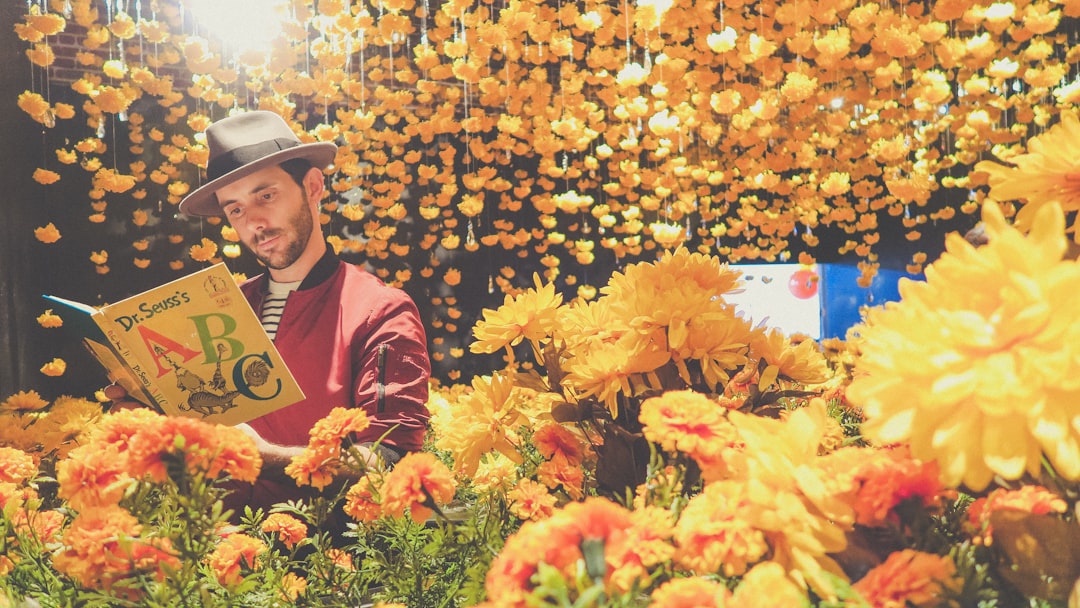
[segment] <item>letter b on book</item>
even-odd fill
[[[244,354],[244,345],[240,340],[229,337],[237,328],[236,322],[231,316],[221,313],[210,313],[188,317],[194,323],[201,344],[201,348],[206,358],[205,363],[211,364],[236,358]]]

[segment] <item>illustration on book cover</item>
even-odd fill
[[[235,399],[244,393],[234,384],[230,386],[222,372],[222,362],[228,359],[225,355],[228,347],[220,341],[216,346],[217,356],[213,376],[208,380],[178,362],[166,349],[155,345],[155,353],[169,364],[175,373],[177,387],[188,394],[187,402],[178,404],[180,411],[193,411],[205,417],[224,412],[236,407]],[[239,372],[245,387],[260,387],[270,378],[270,366],[265,360],[257,358],[248,362]],[[203,285],[208,297],[222,308],[228,308],[232,303],[227,283],[220,277],[211,275],[206,278]]]

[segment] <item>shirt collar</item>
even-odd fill
[[[334,252],[332,248],[328,246],[323,256],[314,265],[300,285],[299,290],[303,290],[312,288],[322,283],[332,275],[337,269],[341,262]]]

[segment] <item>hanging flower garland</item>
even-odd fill
[[[227,229],[214,220],[196,226],[175,214],[174,206],[201,181],[207,154],[202,133],[209,123],[233,111],[261,108],[281,113],[304,140],[339,143],[323,215],[337,251],[359,254],[391,285],[424,281],[429,293],[452,293],[468,256],[484,252],[489,292],[521,290],[500,268],[516,258],[536,264],[546,277],[594,294],[587,271],[599,255],[622,265],[681,245],[728,259],[814,263],[824,233],[841,235],[835,254],[859,256],[864,286],[876,274],[883,227],[899,225],[905,240],[918,243],[930,224],[971,222],[985,193],[964,168],[986,159],[1010,160],[1080,97],[1073,75],[1079,55],[1070,40],[1080,1],[879,3],[652,0],[552,4],[534,0],[479,2],[417,0],[274,2],[256,12],[280,16],[280,34],[262,51],[214,35],[194,17],[195,0],[32,0],[17,30],[41,84],[19,95],[18,106],[45,129],[89,127],[87,137],[64,144],[33,175],[43,185],[90,173],[88,223],[121,222],[133,241],[132,264],[141,269],[163,256],[172,270],[241,253]],[[63,100],[57,98],[59,36],[75,36],[79,70]],[[460,330],[443,295],[432,296],[434,335],[451,335]],[[45,240],[84,226],[69,216],[38,230]],[[919,273],[928,256],[914,253],[907,270]],[[108,252],[98,252],[95,270],[106,273]],[[961,194],[935,197],[945,187]]]

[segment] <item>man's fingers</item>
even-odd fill
[[[128,393],[122,386],[115,384],[111,384],[103,388],[103,392],[109,400],[116,401],[124,399],[128,397]]]

